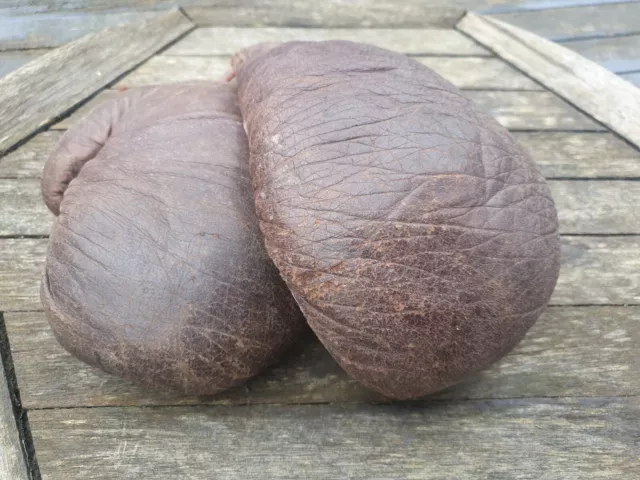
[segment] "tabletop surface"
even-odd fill
[[[330,1],[319,25],[299,25],[251,26],[247,14],[234,13],[238,26],[222,26],[215,11],[194,5],[190,15],[198,27],[98,93],[93,99],[0,159],[0,348],[6,378],[0,377],[0,441],[0,477],[30,478],[63,479],[347,479],[555,479],[640,478],[639,422],[640,364],[640,150],[455,27],[463,12],[447,7],[405,17],[381,6],[366,26],[353,24],[352,17],[332,13]],[[44,161],[65,130],[92,107],[124,87],[219,78],[227,71],[229,56],[243,46],[267,40],[345,38],[372,43],[411,55],[457,85],[482,108],[508,128],[537,161],[549,183],[558,209],[562,238],[562,270],[549,307],[520,345],[499,363],[457,386],[418,402],[392,403],[356,384],[337,365],[314,337],[309,337],[271,369],[242,386],[213,397],[183,397],[142,389],[83,364],[58,346],[48,326],[39,299],[39,283],[52,219],[40,197],[39,180]],[[493,2],[494,14],[507,21],[522,22],[523,10],[508,10],[509,2]],[[22,16],[43,14],[39,7],[52,2],[30,1]],[[604,2],[609,9],[631,9],[628,2]],[[284,2],[265,2],[262,19],[273,15],[268,6]],[[553,21],[570,25],[565,12]],[[553,23],[542,22],[550,38]],[[474,8],[473,2],[459,2],[461,8]]]

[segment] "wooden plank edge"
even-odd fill
[[[476,41],[519,70],[525,73],[584,113],[608,127],[637,148],[640,148],[640,89],[597,64],[568,49],[522,29],[494,19],[473,13],[467,13],[456,28]]]
[[[0,312],[0,437],[0,478],[10,480],[27,480],[29,477],[25,459],[19,427],[14,411],[14,401],[10,391],[15,383],[15,378],[11,362],[11,355],[2,312]],[[8,380],[11,376],[13,381]]]
[[[236,6],[231,7],[194,5],[184,7],[185,12],[197,26],[278,27],[333,28],[393,28],[422,27],[453,28],[466,12],[463,8],[440,5],[426,8],[421,5],[362,5],[346,3],[322,2],[303,4],[303,8],[293,2],[287,12],[269,5],[248,7]]]
[[[136,58],[123,60],[119,69],[103,74],[92,75],[90,91],[85,90],[80,87],[69,93],[56,111],[38,112],[34,115],[26,115],[17,119],[8,118],[5,122],[0,122],[0,156],[12,147],[46,126],[81,102],[144,61],[160,50],[196,27],[180,9],[175,8],[144,21],[137,27],[139,31],[147,30],[150,34],[167,23],[171,23],[173,27],[162,35],[157,35],[157,42],[144,48]],[[73,50],[83,50],[98,39],[108,44],[109,37],[117,37],[132,28],[133,24],[125,24],[120,26],[108,28],[94,34],[88,35],[48,53],[0,79],[0,92],[7,92],[12,96],[20,96],[21,91],[25,86],[25,80],[40,74],[46,77],[51,63],[55,63],[58,58],[73,58]],[[0,108],[0,113],[6,114],[16,106]],[[49,95],[47,88],[43,87],[42,93]],[[39,92],[27,92],[31,96],[35,96]]]

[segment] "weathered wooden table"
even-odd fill
[[[460,15],[443,8],[421,18],[424,27],[399,29],[372,28],[358,29],[233,28],[199,26],[117,81],[106,80],[107,87],[67,118],[40,129],[0,159],[0,346],[6,378],[0,377],[0,479],[44,478],[49,479],[348,479],[551,479],[640,478],[640,181],[640,98],[598,67],[525,33],[471,14],[458,23]],[[71,357],[55,341],[43,315],[37,293],[51,219],[39,196],[39,176],[47,155],[63,133],[86,110],[123,87],[220,77],[227,70],[228,56],[241,47],[261,40],[351,38],[407,53],[447,77],[508,128],[536,158],[549,182],[559,209],[564,263],[558,285],[547,311],[516,350],[490,369],[451,389],[419,402],[389,403],[350,380],[315,339],[309,338],[271,370],[245,385],[212,398],[187,398],[147,391],[96,370]],[[67,72],[83,99],[98,89],[83,70]],[[55,108],[66,110],[64,94],[54,90]],[[18,130],[25,136],[38,125]]]

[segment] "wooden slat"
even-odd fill
[[[482,57],[416,57],[417,60],[451,81],[460,88],[469,89],[525,90],[543,90],[540,86],[527,77],[499,59]],[[161,55],[153,57],[117,83],[116,87],[130,87],[154,84],[204,80],[219,80],[230,70],[229,56],[165,56]]]
[[[17,180],[7,179],[0,181],[0,210],[2,214],[0,218],[0,235],[48,235],[54,217],[45,206],[40,193],[40,181],[36,179],[23,179]]]
[[[557,285],[551,299],[551,305],[640,304],[640,236],[602,237],[590,237],[574,236],[562,238],[562,265]]]
[[[636,181],[550,181],[549,185],[557,207],[561,233],[573,234],[640,234],[640,182]]]
[[[518,92],[496,91],[467,91],[466,94],[483,110],[497,119],[506,128],[517,130],[580,130],[601,131],[605,129],[550,92]]]
[[[518,130],[581,130],[604,131],[604,128],[594,122],[556,96],[548,92],[524,91],[495,91],[469,90],[465,93],[482,109],[494,117],[507,128]],[[99,104],[115,96],[119,92],[112,90],[108,90],[101,93],[65,119],[50,128],[55,129],[66,129],[85,115]]]
[[[417,60],[446,78],[459,88],[466,89],[509,90],[544,90],[541,86],[500,59],[496,58],[464,57],[418,57]]]
[[[438,54],[447,55],[490,55],[486,50],[458,32],[450,29],[314,29],[292,28],[256,28],[213,27],[197,29],[168,49],[165,55],[232,55],[241,49],[260,42],[280,42],[296,40],[319,41],[340,39],[368,43],[407,54],[418,55]]]
[[[0,16],[0,50],[43,48],[57,47],[99,30],[129,22],[140,22],[158,14],[154,12],[133,12],[121,11],[116,13],[68,12],[63,14],[57,12],[22,16]]]
[[[514,136],[533,157],[540,167],[546,178],[640,178],[640,153],[610,133],[600,132],[596,133],[568,132],[513,132]],[[63,133],[62,131],[48,131],[40,134],[15,151],[0,159],[0,178],[40,178],[46,160],[55,147]],[[169,57],[173,59],[182,57]]]
[[[60,131],[47,131],[39,134],[17,149],[3,157],[0,157],[0,178],[40,178],[46,161],[49,155],[53,150],[64,133]]]
[[[630,146],[610,133],[552,132],[513,132],[514,136],[531,155],[538,164],[546,178],[555,178],[559,177],[572,178],[640,178],[640,152]]]
[[[636,0],[533,0],[498,0],[494,1],[490,0],[467,0],[473,4],[475,4],[473,10],[479,10],[479,13],[488,14],[494,14],[544,10],[553,10],[563,8],[582,7],[594,5],[625,3],[631,3]]]
[[[561,8],[550,10],[537,10],[493,15],[492,18],[511,24],[555,41],[588,36],[607,36],[640,31],[640,3],[628,3],[604,4],[586,6],[579,8]]]
[[[588,59],[599,64],[605,68],[616,73],[620,73],[640,70],[640,35],[631,35],[609,38],[572,41],[563,43],[563,46],[576,52]]]
[[[182,82],[208,80],[222,80],[230,70],[230,56],[168,56],[160,55],[153,57],[136,69],[124,77],[117,83],[115,87],[134,87],[146,85],[175,83]]]
[[[327,0],[320,2],[305,2],[299,3],[288,0],[272,0],[260,2],[226,5],[207,5],[203,7],[185,7],[186,13],[199,26],[228,26],[263,27],[267,26],[290,27],[323,27],[327,28],[396,27],[400,28],[423,27],[452,28],[464,13],[463,9],[457,7],[437,5],[429,5],[426,9],[424,4],[404,2],[399,4],[395,3],[375,1],[361,1],[349,3],[338,0]]]
[[[541,38],[536,35],[505,23],[468,13],[459,24],[459,28],[546,86],[606,125],[640,148],[640,90],[570,50]]]
[[[640,153],[611,134],[602,132],[595,133],[567,132],[513,132],[514,136],[533,157],[540,167],[546,178],[640,178]],[[0,159],[0,178],[40,178],[46,160],[55,147],[63,133],[62,131],[48,131],[40,134],[15,151]],[[608,161],[602,161],[605,156]]]
[[[404,405],[346,406],[342,405],[292,406],[73,409],[31,412],[30,420],[42,476],[50,480],[206,478],[229,479],[291,479],[303,476],[316,479],[474,479],[478,478],[565,479],[632,478],[637,470],[637,420],[640,415],[640,403],[637,396],[617,399],[531,399]]]
[[[86,116],[90,111],[98,105],[113,98],[120,93],[118,90],[103,90],[95,96],[84,102],[68,112],[68,115],[63,118],[58,122],[54,124],[50,127],[50,130],[65,130],[72,126],[75,122],[80,120]]]
[[[561,234],[640,234],[640,182],[631,180],[591,181],[550,180],[549,184],[558,210]],[[4,213],[0,219],[0,235],[47,235],[54,217],[50,214],[41,198],[40,183],[37,179],[0,179],[0,210]]]
[[[3,77],[11,72],[16,70],[25,64],[47,53],[50,50],[44,49],[35,49],[31,50],[13,51],[4,52],[0,52],[0,78]]]
[[[89,406],[232,404],[286,404],[381,401],[383,397],[361,386],[344,373],[315,337],[307,338],[275,366],[244,385],[214,397],[184,397],[142,388],[93,368],[76,359],[60,347],[54,338],[42,312],[5,313],[23,407],[29,409],[78,407]],[[532,397],[636,395],[640,394],[640,370],[634,368],[637,358],[636,346],[640,340],[640,307],[552,307],[547,310],[516,349],[491,368],[431,398],[436,399],[472,399]]]
[[[640,304],[640,236],[603,237],[573,236],[562,238],[563,262],[560,278],[551,301],[551,305],[610,304]],[[47,239],[0,239],[0,251],[4,253],[0,257],[0,311],[25,310],[41,309],[39,297],[39,285],[46,252]]]
[[[0,361],[0,478],[8,480],[27,480],[28,476],[20,444],[20,440],[4,370]],[[0,344],[0,348],[6,348],[5,345]]]
[[[0,152],[4,151],[119,76],[192,28],[192,23],[177,10],[155,16],[147,21],[110,28],[68,44],[47,54],[0,79]]]
[[[0,239],[0,283],[0,311],[42,309],[39,295],[40,287],[40,281],[43,271],[48,239]]]

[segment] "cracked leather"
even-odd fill
[[[247,162],[248,150],[234,90],[228,85],[210,83],[144,88],[129,91],[98,107],[67,133],[46,164],[42,185],[44,200],[57,217],[52,230],[41,294],[46,313],[56,338],[70,352],[87,363],[139,383],[189,394],[212,394],[241,383],[275,361],[306,328],[300,312],[265,251],[255,212]]]
[[[298,42],[252,47],[236,55],[232,62],[238,82],[239,102],[250,144],[250,165],[256,208],[268,251],[316,334],[343,368],[363,384],[398,400],[418,397],[443,389],[486,367],[512,349],[538,317],[551,296],[559,271],[559,244],[557,214],[549,189],[533,161],[495,120],[482,113],[452,84],[408,57],[371,46],[340,41],[312,43]]]

